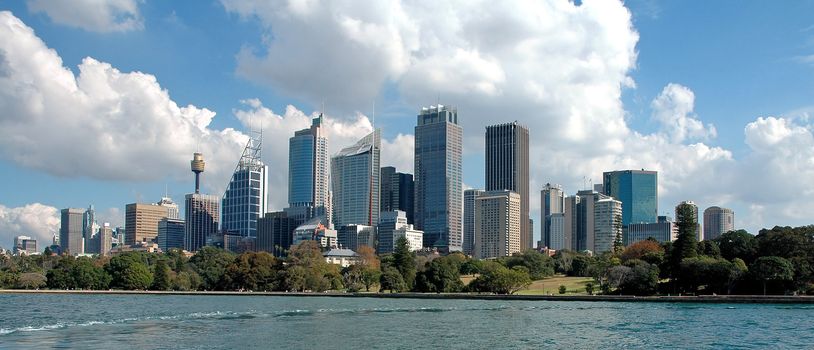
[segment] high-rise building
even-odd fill
[[[289,217],[285,211],[274,212],[266,213],[263,218],[258,220],[258,228],[257,247],[258,251],[266,251],[277,257],[285,257],[292,243],[294,231],[301,225],[303,221],[293,217]]]
[[[83,227],[84,253],[92,254],[97,253],[98,249],[95,245],[94,240],[95,236],[98,232],[99,227],[96,221],[95,215],[95,211],[93,205],[89,205],[89,206],[83,215]]]
[[[601,198],[594,202],[594,246],[593,251],[599,254],[613,250],[615,241],[622,243],[622,203],[612,198]]]
[[[60,236],[59,234],[60,245],[62,252],[74,255],[84,254],[84,247],[83,226],[85,210],[86,209],[76,208],[61,209]]]
[[[194,252],[206,245],[207,240],[210,236],[218,233],[220,220],[220,199],[218,196],[203,194],[200,193],[200,174],[205,170],[205,162],[201,153],[194,153],[191,163],[191,169],[195,176],[195,193],[185,195],[185,218],[184,249],[188,251]]]
[[[374,226],[378,222],[380,201],[379,194],[380,186],[379,182],[380,160],[380,131],[377,129],[360,140],[355,144],[340,151],[337,155],[333,156],[331,161],[333,201],[333,222],[336,227],[355,224],[360,225]]]
[[[185,218],[184,249],[188,251],[194,252],[205,246],[208,238],[217,233],[220,220],[220,209],[219,207],[221,198],[217,196],[197,193],[187,194],[185,198]]]
[[[414,194],[415,190],[414,185],[413,175],[411,174],[397,172],[395,167],[382,167],[380,172],[381,184],[380,196],[381,198],[380,212],[399,210],[406,212],[408,222],[414,223]]]
[[[353,225],[349,225],[341,226],[336,229],[338,245],[340,248],[349,249],[357,252],[360,246],[367,246],[375,250],[376,243],[375,226],[357,225]]]
[[[396,210],[398,211],[390,211],[381,213],[380,221],[377,228],[378,232],[377,253],[382,254],[392,253],[398,240],[402,237],[406,237],[410,251],[417,251],[421,249],[423,245],[423,232],[419,230],[414,229],[413,225],[409,224],[405,212]]]
[[[329,192],[329,170],[328,143],[322,128],[323,116],[321,114],[312,120],[312,124],[310,128],[297,131],[294,136],[289,139],[289,160],[288,197],[289,207],[286,211],[291,219],[308,220],[315,216],[325,216],[329,218],[331,214]]]
[[[95,243],[94,245],[97,250],[95,253],[103,256],[109,256],[112,248],[112,236],[113,230],[109,223],[105,223],[101,225],[95,238]]]
[[[719,206],[713,206],[708,208],[704,211],[703,228],[703,240],[709,240],[719,238],[724,233],[734,230],[734,213],[731,209],[718,207]]]
[[[585,250],[585,248],[579,250],[577,237],[579,226],[579,220],[581,217],[579,214],[580,205],[579,207],[580,200],[580,196],[569,196],[564,198],[563,203],[563,249],[567,249],[577,251]]]
[[[510,123],[488,126],[486,127],[485,142],[485,191],[509,190],[519,194],[521,203],[520,214],[521,238],[520,242],[522,250],[533,248],[533,235],[529,229],[529,132],[528,128],[515,121]]]
[[[626,246],[650,238],[652,238],[660,242],[670,242],[676,240],[677,227],[673,221],[668,216],[658,216],[658,223],[647,223],[629,224],[624,230],[624,243]]]
[[[500,191],[486,191],[475,199],[475,257],[481,259],[509,256],[522,250],[520,243],[521,231],[520,206],[521,202],[520,195],[515,192],[507,190]]]
[[[267,211],[268,201],[267,189],[268,185],[268,168],[261,160],[262,136],[257,137],[253,135],[249,139],[244,149],[223,197],[221,207],[221,226],[225,233],[242,237],[257,237],[257,219]]]
[[[158,222],[158,235],[156,241],[159,247],[162,251],[167,252],[172,249],[183,249],[184,247],[185,224],[184,220],[172,218],[165,218]]]
[[[475,237],[475,225],[476,221],[475,216],[475,199],[480,195],[484,193],[484,190],[478,189],[468,189],[464,191],[463,231],[463,252],[468,255],[474,255]]]
[[[622,170],[603,173],[603,184],[604,194],[612,197],[622,202],[623,210],[622,219],[623,227],[631,223],[652,223],[657,222],[658,210],[658,173],[655,171],[637,170]]]
[[[675,209],[676,219],[677,224],[683,221],[691,220],[696,223],[695,233],[696,231],[696,238],[699,242],[703,239],[702,235],[703,235],[702,229],[699,218],[699,210],[697,205],[692,201],[682,201],[677,205]],[[693,217],[691,218],[686,218],[682,215],[680,215],[680,211],[679,209],[683,206],[689,206],[691,209]]]
[[[36,239],[26,236],[21,235],[14,238],[13,254],[18,255],[32,255],[38,253],[38,248]]]
[[[424,247],[436,247],[441,250],[458,251],[462,249],[462,138],[462,129],[458,122],[457,109],[446,106],[438,105],[422,109],[418,115],[415,130],[415,218],[416,229],[424,231]]]
[[[544,245],[552,249],[570,249],[570,247],[561,246],[560,248],[554,248],[551,239],[551,215],[556,214],[564,213],[564,191],[560,185],[554,185],[547,183],[541,192],[541,234]],[[562,243],[565,244],[564,237]]]
[[[179,207],[170,197],[164,196],[157,204],[166,208],[167,208],[167,218],[172,219],[180,219],[180,212]]]
[[[570,239],[566,239],[565,214],[563,213],[554,213],[549,215],[548,216],[548,224],[549,244],[545,245],[547,247],[551,249],[557,250],[570,249],[570,244],[566,246],[566,243],[570,243]]]
[[[125,244],[129,245],[133,245],[137,243],[153,243],[158,233],[158,222],[167,217],[168,213],[167,207],[151,203],[146,204],[142,203],[132,203],[126,205],[125,216],[125,225],[126,233]]]

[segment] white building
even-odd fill
[[[481,259],[508,256],[521,251],[520,196],[516,192],[504,190],[502,191],[487,191],[475,199],[475,257]]]
[[[13,251],[15,255],[33,255],[38,253],[37,240],[27,236],[22,235],[14,237],[14,244]]]
[[[360,259],[358,254],[352,250],[348,249],[332,249],[322,254],[324,258],[325,258],[326,262],[332,264],[339,265],[344,268],[357,263]]]
[[[622,240],[622,202],[611,198],[598,199],[594,204],[594,247],[593,251],[596,253],[601,253],[613,250],[613,245],[615,240]]]
[[[395,245],[399,238],[406,237],[411,251],[417,251],[421,249],[423,244],[423,231],[415,230],[412,225],[407,222],[406,212],[397,210],[395,211],[381,212],[378,228],[378,241],[377,250],[378,254],[392,253],[395,249]]]
[[[297,227],[293,235],[292,246],[308,240],[313,240],[318,241],[321,247],[334,249],[338,247],[338,239],[337,231],[329,228],[324,224],[325,218],[323,217],[315,217],[304,224]]]

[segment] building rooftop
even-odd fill
[[[338,248],[340,249],[333,249],[324,253],[323,254],[324,257],[358,257],[359,255],[355,252],[352,250],[348,249],[344,249]]]

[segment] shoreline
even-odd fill
[[[0,295],[17,294],[48,294],[57,295],[61,294],[90,295],[151,295],[158,296],[165,295],[188,296],[239,296],[256,297],[267,296],[290,297],[328,297],[351,298],[420,299],[460,300],[547,301],[577,301],[600,302],[639,302],[682,303],[727,303],[778,304],[814,304],[814,296],[773,296],[751,295],[732,295],[672,296],[589,295],[494,295],[484,294],[450,293],[439,294],[433,293],[317,293],[295,292],[249,292],[227,291],[139,291],[117,290],[20,290],[0,289]]]

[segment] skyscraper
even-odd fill
[[[98,249],[95,245],[94,239],[99,229],[95,216],[95,211],[93,205],[89,205],[89,206],[83,215],[83,227],[84,253],[88,253],[90,254],[97,253]]]
[[[563,246],[559,248],[554,248],[550,238],[551,234],[551,215],[556,214],[563,213],[564,192],[560,185],[554,185],[547,183],[541,192],[541,233],[543,242],[545,246],[554,249],[571,249]]]
[[[126,231],[125,240],[125,244],[129,245],[133,245],[137,243],[153,243],[158,233],[158,222],[167,217],[168,213],[167,207],[151,203],[146,204],[142,203],[132,203],[126,205],[125,216],[125,227]]]
[[[366,225],[357,225],[348,225],[337,227],[337,241],[340,248],[348,249],[356,251],[362,246],[367,246],[375,250],[376,246],[375,227]]]
[[[109,256],[112,248],[112,233],[113,231],[109,223],[105,223],[101,225],[97,234],[95,245],[98,251],[95,252],[103,256]]]
[[[463,231],[463,252],[468,255],[474,255],[475,227],[476,222],[475,213],[475,199],[480,195],[484,193],[484,190],[476,189],[469,189],[464,191]]]
[[[195,175],[195,193],[185,195],[185,221],[184,246],[185,250],[193,252],[198,250],[206,244],[207,237],[218,232],[220,217],[220,199],[218,196],[201,194],[199,185],[200,173],[204,172],[205,164],[202,153],[195,153],[191,165],[191,169]]]
[[[354,145],[344,148],[331,159],[333,202],[333,222],[336,227],[355,224],[373,226],[378,222],[380,201],[379,194],[380,186],[379,167],[380,159],[380,131],[377,129],[360,140]]]
[[[622,203],[612,198],[600,198],[594,204],[594,246],[593,251],[599,254],[613,250],[614,244],[617,240],[621,243],[622,239]]]
[[[549,215],[548,216],[548,224],[549,244],[545,245],[547,247],[555,250],[570,249],[570,239],[566,239],[565,220],[565,213],[554,213]]]
[[[301,219],[289,217],[285,211],[274,212],[266,213],[263,218],[258,220],[258,228],[257,247],[258,251],[266,251],[277,257],[285,257],[292,243],[294,230],[303,223]]]
[[[656,171],[634,170],[603,172],[603,184],[604,194],[612,197],[622,202],[623,211],[622,218],[622,225],[626,226],[631,223],[653,223],[657,222],[658,210],[658,175]]]
[[[166,208],[167,208],[167,218],[174,219],[180,219],[180,212],[179,207],[169,196],[163,196],[157,204]]]
[[[607,196],[592,190],[582,190],[577,192],[579,199],[576,206],[577,211],[576,216],[577,221],[575,239],[572,243],[578,251],[590,250],[593,251],[596,249],[596,203],[601,200],[610,198]]]
[[[515,121],[510,123],[488,126],[486,127],[485,144],[485,191],[509,190],[519,194],[521,203],[520,214],[521,237],[520,238],[521,250],[533,248],[533,234],[530,235],[529,224],[529,129]]]
[[[262,136],[256,137],[252,136],[247,143],[224,194],[221,207],[222,211],[221,224],[224,232],[242,237],[257,237],[257,219],[265,213],[268,207],[267,178],[268,168],[261,160]]]
[[[580,200],[580,196],[568,196],[564,198],[563,205],[563,249],[567,249],[576,251],[580,251],[586,248],[579,249],[577,235],[578,235],[579,221],[581,217],[579,214],[580,205],[579,207]]]
[[[84,254],[84,249],[83,224],[84,220],[85,209],[73,208],[61,209],[61,218],[59,239],[62,252],[73,255]]]
[[[382,167],[380,172],[381,184],[380,196],[381,198],[380,212],[400,210],[405,212],[408,222],[413,223],[414,217],[414,194],[415,190],[414,185],[413,175],[411,174],[397,172],[395,167]]]
[[[718,207],[719,206],[713,206],[708,208],[704,211],[703,226],[703,240],[709,240],[719,238],[724,233],[734,230],[734,213],[731,209]]]
[[[462,136],[462,129],[458,122],[457,110],[451,107],[440,105],[422,109],[418,115],[415,130],[415,225],[418,230],[424,230],[424,247],[436,247],[442,250],[457,251],[462,249]]]
[[[171,249],[184,249],[185,220],[176,219],[167,217],[158,222],[158,234],[156,241],[162,251],[167,252]]]
[[[475,257],[481,259],[509,256],[523,250],[520,244],[521,238],[521,227],[520,210],[521,202],[520,195],[515,192],[507,190],[500,191],[487,191],[475,198]]]
[[[314,118],[310,128],[297,131],[294,136],[289,139],[289,160],[288,197],[289,207],[286,211],[291,216],[295,216],[301,220],[307,220],[315,216],[330,216],[329,179],[329,172],[328,143],[322,128],[323,117],[321,113],[318,117]]]

